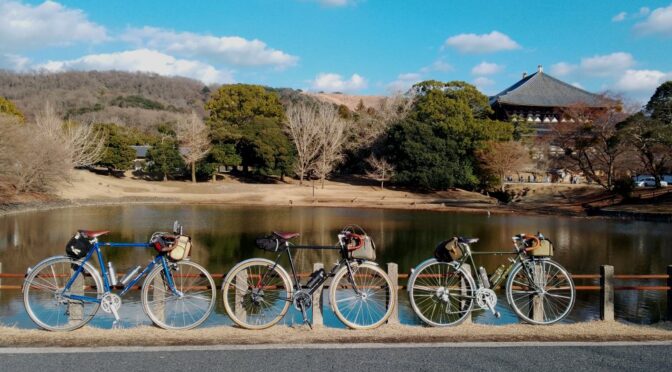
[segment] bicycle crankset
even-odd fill
[[[101,308],[104,312],[113,314],[115,319],[113,323],[113,327],[116,327],[120,319],[118,312],[122,304],[121,297],[116,294],[112,293],[107,293],[109,294],[104,295],[101,301]]]
[[[475,295],[477,304],[481,309],[487,309],[491,310],[493,314],[498,318],[500,317],[500,313],[496,311],[495,307],[497,302],[497,297],[495,293],[492,289],[486,288],[478,288]]]

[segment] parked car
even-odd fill
[[[655,187],[656,185],[655,178],[652,176],[641,176],[636,178],[635,182],[637,187]],[[660,186],[663,187],[667,187],[668,185],[667,181],[661,180],[660,182]]]

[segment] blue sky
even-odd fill
[[[672,1],[581,1],[567,0],[544,3],[532,1],[289,0],[194,1],[36,1],[0,0],[0,67],[18,71],[109,70],[150,71],[165,75],[183,75],[211,83],[242,82],[320,91],[340,91],[355,94],[383,94],[408,88],[412,83],[427,79],[469,81],[488,94],[494,94],[517,81],[523,71],[534,72],[540,63],[545,72],[591,91],[611,91],[637,101],[647,100],[657,85],[672,78]]]

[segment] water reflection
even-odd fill
[[[184,206],[133,205],[128,206],[73,208],[0,217],[0,258],[4,272],[21,273],[29,266],[49,256],[62,254],[67,240],[79,228],[112,230],[103,240],[110,241],[147,241],[154,231],[170,229],[174,220],[180,220],[194,240],[193,260],[202,264],[213,273],[224,273],[242,259],[259,256],[274,258],[272,254],[254,248],[254,238],[272,231],[297,231],[302,235],[295,241],[300,244],[333,245],[336,241],[336,234],[343,226],[354,223],[363,226],[377,243],[379,263],[397,262],[401,273],[408,273],[412,267],[432,255],[434,246],[440,241],[454,235],[474,236],[482,239],[473,248],[478,251],[511,251],[511,235],[523,232],[542,232],[555,242],[556,260],[576,274],[597,272],[601,264],[614,265],[618,274],[663,273],[672,260],[672,252],[669,248],[672,231],[666,223],[540,216],[506,216],[368,209],[320,208],[241,207],[200,205]],[[665,308],[664,292],[617,292],[617,317],[638,322],[658,321]],[[153,255],[151,249],[128,248],[104,249],[104,256],[115,263],[119,273],[137,264],[145,264]],[[0,321],[6,323],[25,318],[19,291],[0,291]],[[314,262],[322,262],[329,268],[337,259],[336,253],[322,250],[299,250],[296,259],[300,271],[310,271]],[[594,319],[597,315],[597,293],[583,291],[571,316],[572,320]],[[478,263],[491,270],[505,261],[505,256],[478,256]],[[405,294],[401,293],[402,320],[409,323],[417,322],[407,306]],[[484,314],[477,317],[478,322],[496,322]],[[516,321],[512,316],[502,322]],[[577,284],[592,285],[588,280]]]

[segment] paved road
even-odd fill
[[[635,370],[640,371],[666,371],[672,366],[672,342],[639,344],[614,343],[604,344],[555,343],[542,346],[530,343],[494,344],[482,343],[437,345],[433,344],[378,345],[374,344],[348,345],[314,345],[298,348],[285,345],[267,346],[239,346],[179,347],[80,349],[0,349],[0,371],[115,371],[119,372],[142,371],[292,371],[459,371],[468,370],[491,371],[543,371],[550,370],[595,371]]]

